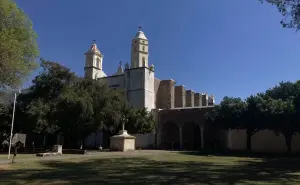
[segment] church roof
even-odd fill
[[[145,35],[143,31],[142,32],[141,30],[137,32],[135,38],[143,39],[148,40]]]
[[[122,62],[120,61],[117,72],[112,75],[120,75],[124,73],[124,71],[122,67]]]
[[[107,75],[103,72],[105,71],[100,70],[95,78],[97,79],[107,77]]]

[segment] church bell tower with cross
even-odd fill
[[[127,99],[129,103],[136,107],[142,108],[146,107],[149,112],[156,107],[155,104],[154,80],[154,70],[148,67],[148,40],[144,33],[139,26],[139,29],[135,36],[132,40],[131,57],[131,64],[130,68],[126,68],[124,72],[125,78],[125,83]]]
[[[139,30],[132,41],[131,50],[131,68],[146,67],[148,67],[148,40],[145,35],[143,31],[142,32],[142,28],[140,25]]]

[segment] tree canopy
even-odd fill
[[[32,24],[28,16],[19,8],[17,6],[15,2],[11,0],[1,0],[0,3],[0,90],[5,90],[15,88],[22,83],[23,79],[27,77],[37,66],[36,59],[39,54],[37,43],[37,36],[33,29]]]
[[[245,129],[247,134],[247,148],[251,151],[251,137],[257,132],[264,129],[272,130],[276,133],[282,134],[285,138],[288,151],[291,152],[291,142],[293,137],[296,133],[300,133],[300,116],[299,112],[300,108],[300,81],[296,81],[295,83],[291,82],[282,82],[278,85],[265,91],[266,92],[250,96],[244,100],[238,98],[224,97],[220,104],[215,106],[212,112],[207,114],[206,117],[207,121],[218,128],[229,129]]]
[[[132,107],[127,103],[123,92],[111,89],[103,82],[81,78],[77,76],[67,68],[55,62],[45,60],[41,58],[41,64],[42,72],[32,80],[33,85],[24,93],[18,96],[16,111],[16,117],[15,121],[18,131],[27,133],[32,132],[45,135],[52,134],[61,134],[73,141],[82,141],[90,134],[97,131],[104,130],[111,134],[116,134],[122,127],[122,123],[126,120],[126,129],[131,133],[147,133],[152,131],[154,127],[154,120],[151,114],[145,109],[139,109]],[[5,116],[6,109],[0,107],[0,118],[2,111]]]
[[[258,0],[261,2],[266,2],[276,6],[281,14],[282,14],[283,18],[280,23],[281,23],[283,27],[288,28],[293,28],[297,30],[297,32],[300,28],[300,1],[298,0]]]

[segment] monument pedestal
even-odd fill
[[[127,130],[121,130],[118,135],[117,135],[110,137],[110,150],[113,151],[128,151],[135,150],[135,141],[136,137],[132,136],[127,133]]]
[[[53,145],[52,150],[53,153],[56,153],[62,155],[62,145]]]

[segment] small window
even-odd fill
[[[142,57],[142,62],[144,68],[146,65],[145,57]]]
[[[142,50],[145,51],[145,47],[144,45]]]
[[[100,68],[100,60],[101,59],[97,58],[97,62],[96,67]]]

